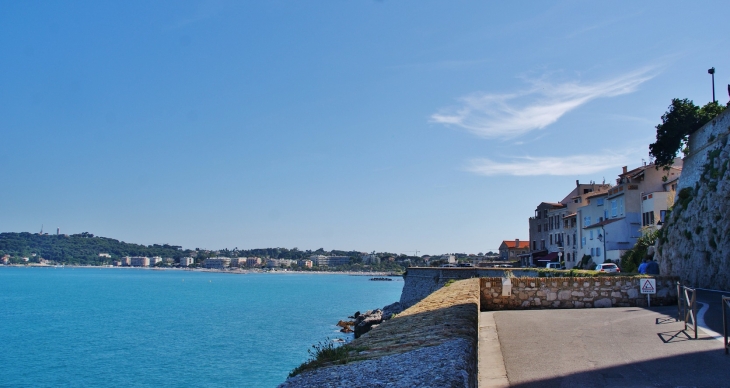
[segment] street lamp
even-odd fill
[[[712,77],[712,101],[714,102],[716,101],[715,96],[714,76],[715,72],[715,68],[713,66],[712,68],[708,69],[708,75],[709,73]]]

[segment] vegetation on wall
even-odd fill
[[[672,165],[680,150],[684,150],[686,146],[689,135],[721,113],[726,107],[715,102],[711,102],[701,107],[694,105],[693,101],[688,99],[678,99],[674,98],[666,113],[661,117],[663,123],[656,125],[656,142],[649,145],[651,156],[655,158],[655,163],[657,168],[662,167],[667,169]]]
[[[647,255],[648,249],[649,247],[654,245],[660,233],[659,230],[642,229],[642,237],[637,239],[637,241],[633,248],[625,252],[621,257],[621,267],[622,271],[628,273],[637,272],[639,266]]]

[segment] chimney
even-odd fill
[[[626,174],[627,172],[627,166],[623,166],[623,174]]]
[[[579,180],[576,180],[576,186],[579,187],[580,185]]]
[[[520,240],[519,239],[515,239],[515,248],[519,248],[519,244]]]

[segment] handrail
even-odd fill
[[[685,331],[688,327],[688,323],[692,325],[691,329],[694,331],[694,339],[698,339],[698,332],[696,314],[697,314],[696,297],[696,289],[685,286],[683,286],[684,290],[684,302],[683,300],[684,308],[684,313]]]
[[[730,348],[730,344],[728,344],[728,340],[727,319],[725,316],[725,311],[730,308],[730,296],[722,296],[722,331],[725,338],[723,343],[725,346],[725,354],[728,354],[728,349]]]
[[[683,301],[682,294],[681,290],[682,288],[681,283],[679,281],[676,283],[677,289],[677,315],[676,322],[683,320],[682,313],[682,306],[683,308],[682,299]]]

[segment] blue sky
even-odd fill
[[[716,67],[716,94],[726,104],[730,70],[729,42],[725,28],[728,2],[448,2],[419,1],[299,2],[290,1],[68,2],[0,1],[0,177],[0,232],[38,231],[87,232],[137,243],[169,243],[191,248],[297,247],[430,254],[496,250],[503,239],[528,239],[528,219],[541,201],[558,201],[574,187],[575,181],[613,181],[623,165],[638,166],[646,156],[661,117],[673,97],[693,99],[699,105],[712,100],[709,67]]]

